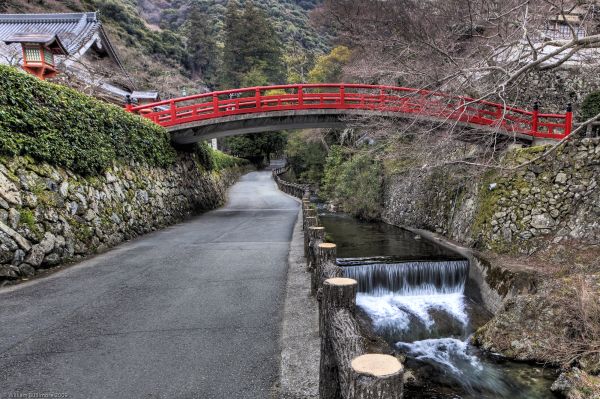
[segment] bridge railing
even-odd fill
[[[320,109],[357,110],[373,111],[394,115],[419,115],[439,121],[457,122],[497,129],[501,131],[543,138],[561,139],[570,134],[572,125],[572,114],[570,107],[565,114],[551,113],[541,113],[536,109],[529,111],[497,103],[461,96],[457,96],[426,90],[388,86],[353,84],[299,84],[255,87],[200,94],[133,107],[128,105],[128,111],[137,113],[163,126],[168,127],[198,121],[237,115],[263,112]]]

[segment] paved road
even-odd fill
[[[64,393],[74,398],[268,398],[270,389],[277,378],[280,351],[279,339],[287,269],[286,263],[293,226],[298,212],[297,202],[277,191],[269,172],[252,172],[231,188],[229,201],[225,207],[127,244],[50,277],[0,291],[0,399],[15,393]]]

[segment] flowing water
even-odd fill
[[[338,264],[344,268],[345,275],[358,281],[357,305],[370,319],[375,332],[386,339],[395,349],[407,356],[406,366],[414,371],[418,379],[427,381],[426,388],[408,389],[411,398],[452,398],[475,399],[493,398],[530,399],[553,398],[550,388],[554,371],[520,363],[510,362],[484,354],[468,343],[472,332],[492,317],[485,309],[465,295],[465,288],[468,283],[468,261],[453,253],[408,231],[380,223],[365,223],[340,214],[320,214],[321,221],[330,237],[338,246]]]

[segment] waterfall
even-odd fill
[[[468,272],[468,260],[406,262],[402,263],[376,263],[356,265],[360,259],[353,259],[347,260],[341,259],[337,262],[344,266],[344,276],[358,280],[358,291],[373,296],[385,296],[389,295],[414,296],[451,294],[463,294]]]

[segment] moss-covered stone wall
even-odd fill
[[[530,253],[547,245],[548,241],[559,242],[565,239],[576,239],[585,243],[597,243],[600,239],[600,190],[597,185],[600,174],[600,139],[584,138],[567,143],[551,155],[515,171],[490,170],[474,178],[455,167],[421,172],[417,175],[399,174],[388,178],[385,190],[383,220],[388,223],[423,228],[443,234],[466,245],[498,252]],[[515,165],[537,158],[545,147],[530,147],[510,150],[505,156],[504,165]]]
[[[116,162],[102,174],[83,176],[66,169],[35,161],[29,157],[0,157],[0,285],[23,278],[31,277],[41,270],[103,251],[124,241],[180,221],[195,213],[217,207],[225,200],[226,190],[244,170],[240,167],[232,167],[218,171],[206,171],[195,154],[179,153],[172,165],[165,167],[152,167],[133,162],[129,164]]]

